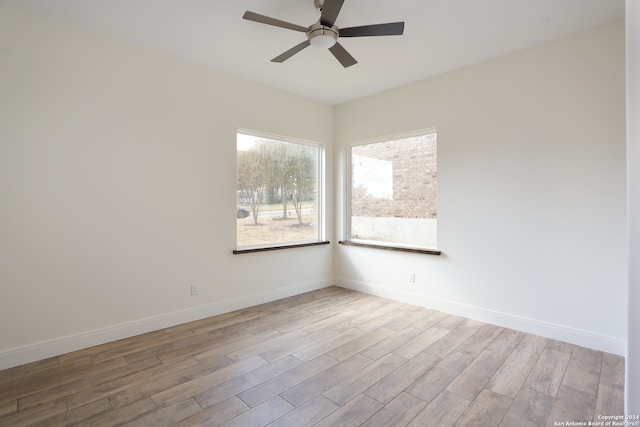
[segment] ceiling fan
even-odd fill
[[[314,5],[321,13],[319,21],[307,27],[294,24],[248,11],[243,15],[243,19],[306,33],[306,40],[272,59],[271,61],[281,63],[310,45],[327,48],[345,68],[358,63],[338,41],[338,37],[356,37],[402,35],[404,30],[404,22],[397,22],[351,27],[341,29],[336,26],[335,22],[345,0],[314,0]]]

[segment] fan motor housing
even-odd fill
[[[333,46],[337,41],[339,36],[339,28],[336,26],[330,27],[324,26],[319,22],[312,25],[309,30],[306,34],[310,43],[315,46],[325,48],[329,48]]]

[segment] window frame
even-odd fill
[[[267,251],[323,245],[331,243],[326,238],[326,228],[325,224],[326,210],[325,170],[326,154],[326,148],[324,143],[263,132],[242,128],[236,128],[236,144],[235,189],[236,205],[238,188],[237,184],[238,170],[238,136],[239,134],[281,142],[313,147],[317,149],[316,193],[316,215],[317,229],[316,238],[310,239],[305,239],[282,242],[275,242],[253,245],[238,245],[238,225],[236,219],[236,236],[235,249],[231,252],[234,254],[254,253]]]
[[[345,168],[345,189],[344,193],[345,197],[344,201],[345,211],[343,227],[344,231],[344,239],[337,242],[341,245],[368,248],[381,249],[422,254],[437,255],[441,255],[442,251],[438,247],[437,240],[435,248],[392,242],[386,242],[371,240],[352,238],[352,189],[353,185],[352,154],[353,148],[361,146],[385,142],[400,139],[436,134],[436,153],[438,145],[438,133],[436,128],[427,128],[414,131],[395,134],[350,143],[346,145]],[[436,154],[436,165],[438,159]]]

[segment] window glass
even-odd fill
[[[400,246],[435,249],[437,245],[437,139],[435,131],[421,135],[404,137],[350,147],[350,174],[351,178],[349,224],[349,240]]]
[[[319,214],[320,192],[320,146],[316,144],[291,142],[279,139],[261,137],[245,133],[237,133],[237,248],[278,246],[308,242],[320,241],[321,231]]]

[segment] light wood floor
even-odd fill
[[[597,420],[598,415],[623,415],[624,361],[621,357],[343,289],[333,287],[83,350],[0,372],[0,426],[132,425],[137,426],[312,426],[490,426],[552,426],[556,422]]]

